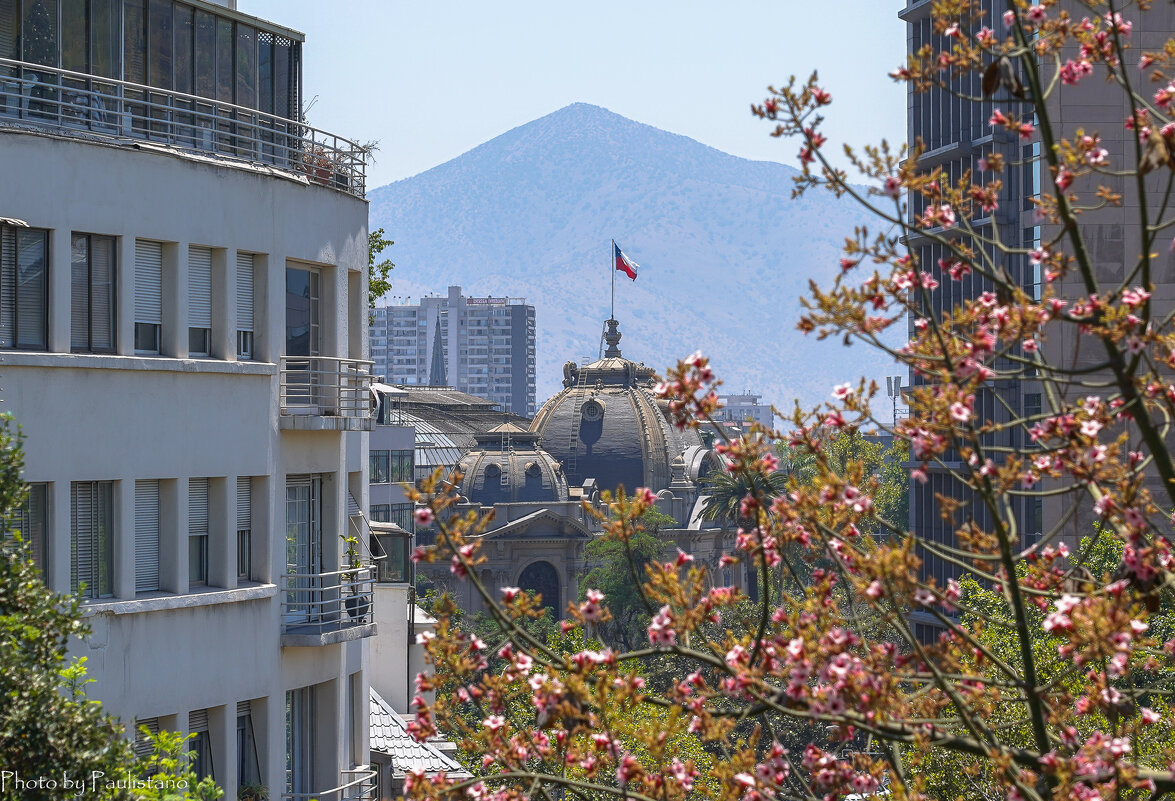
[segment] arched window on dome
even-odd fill
[[[540,465],[535,460],[527,463],[523,471],[524,481],[519,497],[523,501],[541,501],[547,499],[544,494],[542,472]]]
[[[552,609],[556,617],[561,617],[561,585],[557,571],[551,564],[545,561],[537,561],[527,566],[522,572],[518,581],[518,585],[521,589],[531,591],[542,596],[542,605]]]

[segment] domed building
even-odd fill
[[[619,347],[621,336],[617,320],[609,319],[605,336],[607,347],[601,360],[580,367],[571,361],[564,365],[564,389],[545,403],[531,424],[531,431],[539,435],[543,449],[561,461],[571,486],[593,478],[598,489],[615,491],[620,486],[630,493],[638,487],[651,488],[670,507],[661,510],[675,517],[681,526],[689,526],[699,480],[719,464],[715,453],[704,445],[696,429],[679,430],[669,422],[666,402],[654,395],[655,370],[624,358]]]
[[[457,466],[464,476],[458,493],[485,505],[502,503],[567,501],[569,496],[567,481],[561,464],[548,453],[537,446],[540,435],[511,422],[506,422],[475,436],[477,445],[463,456]]]
[[[527,429],[509,421],[476,436],[476,444],[461,457],[458,513],[494,511],[490,529],[483,534],[482,554],[487,560],[478,575],[491,591],[507,585],[539,592],[559,616],[578,595],[578,577],[589,567],[584,560],[584,546],[601,532],[597,521],[583,509],[583,503],[598,504],[601,490],[649,488],[656,494],[658,510],[676,520],[676,527],[659,529],[668,553],[678,546],[715,568],[728,540],[719,524],[702,520],[699,482],[721,463],[695,430],[679,430],[668,420],[667,405],[652,392],[655,371],[621,356],[619,322],[607,320],[604,358],[581,367],[569,361],[564,368],[564,388],[545,403]],[[420,565],[430,580],[447,586],[468,613],[483,609],[482,601],[467,582],[452,582],[446,564]]]

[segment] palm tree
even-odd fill
[[[779,496],[785,491],[787,476],[784,472],[775,472],[765,476],[757,472],[749,476],[742,473],[733,473],[725,471],[717,471],[701,481],[701,491],[704,497],[702,511],[703,519],[721,521],[741,525],[751,523],[741,515],[741,503],[748,494],[768,500]]]

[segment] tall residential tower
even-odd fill
[[[370,332],[374,373],[390,384],[448,386],[498,403],[506,410],[529,418],[536,413],[535,309],[522,298],[463,296],[460,287],[450,286],[446,296],[421,298],[417,304],[393,305],[376,308]]]

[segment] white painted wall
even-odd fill
[[[265,782],[276,799],[284,789],[285,691],[315,684],[319,710],[319,789],[338,785],[338,770],[365,761],[367,726],[345,754],[346,685],[353,675],[366,687],[367,640],[317,647],[280,647],[280,578],[285,566],[285,476],[321,472],[325,477],[323,557],[328,568],[338,563],[338,533],[345,530],[347,480],[367,468],[366,433],[281,431],[278,418],[279,360],[284,344],[285,268],[289,261],[316,266],[323,271],[323,354],[351,358],[367,351],[365,319],[359,339],[348,333],[358,293],[366,303],[367,203],[350,195],[271,174],[163,152],[0,129],[5,178],[0,184],[0,214],[50,231],[50,353],[0,352],[0,398],[25,431],[26,480],[50,484],[50,585],[69,591],[70,482],[81,480],[115,480],[115,598],[89,603],[91,635],[70,650],[89,659],[90,694],[129,724],[134,718],[161,717],[164,725],[185,730],[189,710],[209,708],[218,779],[235,798],[235,703],[250,700]],[[118,236],[117,356],[69,355],[70,232]],[[133,258],[135,237],[165,242],[164,357],[133,356]],[[134,479],[165,479],[161,529],[161,573],[170,592],[134,596]],[[186,359],[186,252],[193,243],[214,249],[214,342],[220,342],[220,359]],[[188,592],[186,478],[212,476],[214,489],[210,524],[211,586]],[[255,362],[235,362],[235,258],[237,249],[257,253]],[[253,536],[257,582],[236,582],[235,478],[254,475]],[[355,715],[366,716],[366,692],[358,697]]]

